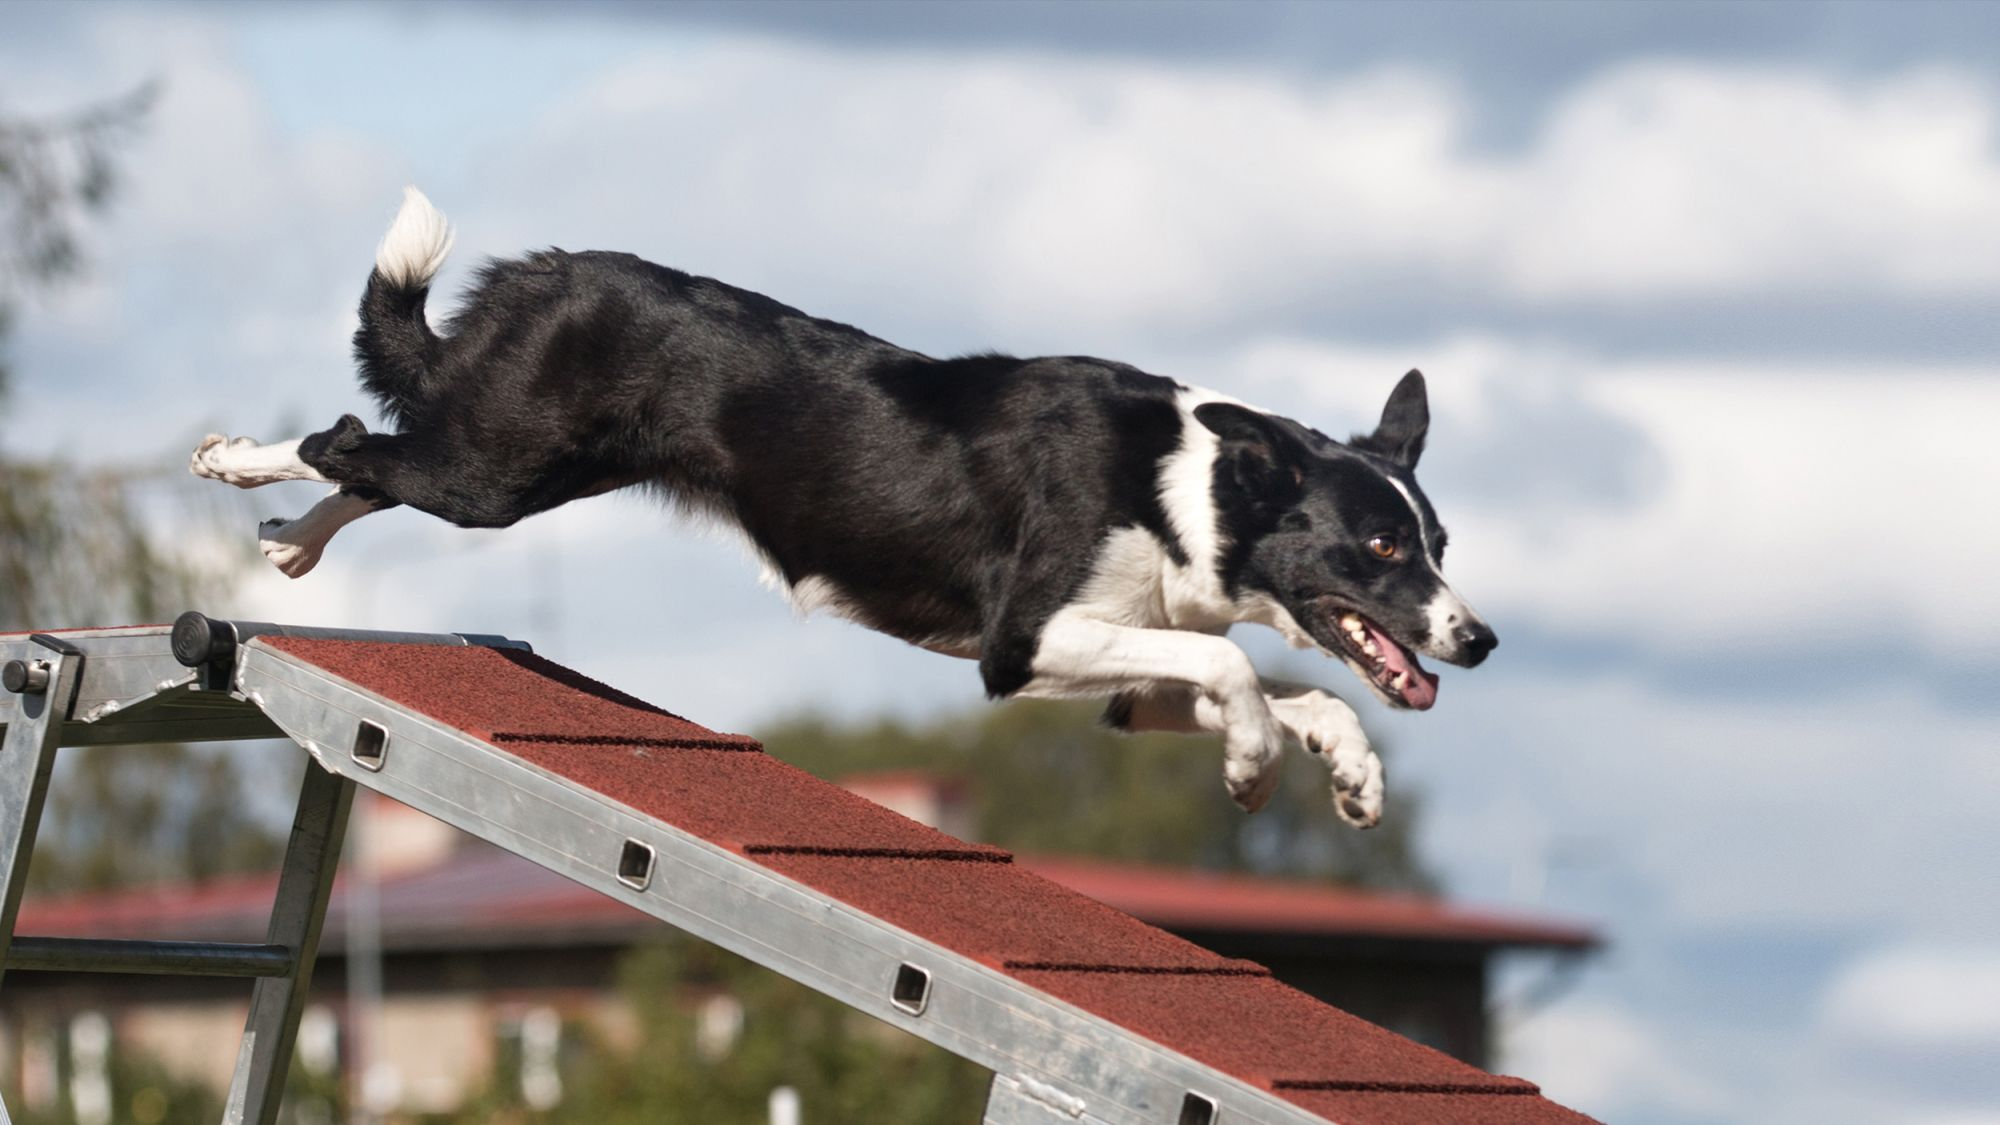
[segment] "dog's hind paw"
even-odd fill
[[[288,577],[296,579],[311,571],[321,559],[323,545],[291,541],[284,537],[285,529],[295,521],[279,518],[262,521],[259,527],[259,546],[266,558]]]
[[[243,483],[230,454],[258,447],[258,443],[254,438],[243,437],[232,439],[222,434],[210,434],[205,436],[192,453],[190,460],[190,472],[197,476],[232,484]]]

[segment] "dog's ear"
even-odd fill
[[[1367,435],[1358,435],[1350,441],[1349,445],[1382,455],[1408,469],[1413,469],[1423,452],[1429,420],[1425,380],[1420,371],[1412,369],[1399,382],[1390,394],[1376,431]]]
[[[1304,474],[1303,458],[1296,439],[1268,414],[1233,403],[1211,402],[1195,407],[1194,417],[1222,439],[1217,463],[1230,465],[1245,490],[1261,499],[1282,499],[1298,493]]]

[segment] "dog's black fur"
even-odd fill
[[[549,251],[489,265],[442,338],[427,326],[426,293],[371,274],[354,343],[363,383],[398,426],[397,434],[370,434],[354,415],[305,440],[299,453],[310,466],[383,505],[404,503],[465,527],[502,527],[565,502],[631,484],[648,484],[737,521],[792,584],[817,576],[840,588],[869,626],[917,644],[956,646],[975,638],[988,694],[1005,697],[1028,682],[1040,628],[1086,581],[1104,534],[1119,527],[1144,528],[1180,563],[1187,558],[1161,507],[1156,466],[1181,443],[1176,381],[1091,357],[931,359],[748,291],[617,253]],[[1218,505],[1231,546],[1222,573],[1229,587],[1274,580],[1289,542],[1320,524],[1339,526],[1360,508],[1408,509],[1390,493],[1378,504],[1355,504],[1375,475],[1349,460],[1312,457],[1324,435],[1244,408],[1203,406],[1203,419],[1236,447],[1217,469]],[[1355,543],[1336,561],[1364,582],[1385,570]]]
[[[1259,683],[1241,652],[1218,641],[1166,640],[1258,620],[1344,660],[1392,706],[1429,707],[1436,688],[1412,649],[1470,667],[1495,645],[1493,634],[1441,579],[1442,529],[1412,474],[1429,430],[1423,378],[1413,371],[1396,387],[1374,432],[1339,443],[1308,427],[1116,362],[1084,357],[932,359],[754,293],[618,253],[546,251],[488,264],[441,336],[425,318],[429,280],[450,244],[444,221],[414,190],[367,284],[355,345],[362,380],[396,430],[373,434],[352,414],[287,449],[211,436],[194,455],[195,472],[248,487],[281,479],[321,478],[340,486],[324,517],[268,524],[267,553],[293,576],[309,570],[332,531],[365,510],[406,504],[465,527],[500,527],[579,498],[636,484],[741,527],[796,595],[803,588],[871,627],[937,651],[976,657],[989,695],[1113,693],[1112,721],[1131,718],[1137,698],[1153,728],[1224,731],[1233,793],[1252,809],[1267,796],[1277,732],[1317,750],[1349,742],[1334,772],[1344,814],[1365,825],[1380,814],[1380,770],[1348,708],[1321,692]],[[1065,621],[1060,659],[1045,652],[1057,618]]]

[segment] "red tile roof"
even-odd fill
[[[958,842],[767,756],[748,738],[718,734],[531,655],[497,649],[424,647],[277,637],[262,642],[684,830],[704,836],[800,883],[996,968],[1020,981],[1315,1112],[1340,1112],[1344,1121],[1406,1120],[1435,1108],[1437,1119],[1573,1121],[1581,1118],[1538,1097],[1530,1083],[1491,1075],[1357,1019],[1276,982],[1257,966],[1228,960],[1137,921],[1012,863],[1007,853]],[[473,881],[423,891],[424,907],[459,933],[480,924],[486,885]],[[23,913],[22,925],[61,931],[62,906],[54,903]],[[213,913],[241,906],[247,883],[203,899]],[[385,918],[396,896],[433,872],[383,888]],[[1422,1109],[1406,1097],[1449,1099]]]
[[[1588,928],[1504,912],[1455,906],[1435,897],[1368,890],[1319,883],[1155,867],[1065,857],[1023,856],[1017,862],[1045,877],[1157,925],[1185,931],[1247,931],[1390,938],[1402,941],[1455,942],[1495,946],[1527,946],[1582,950],[1597,946],[1599,938]]]
[[[1497,946],[1565,944],[1551,939],[1588,933],[1507,918],[1489,926],[1490,917],[1439,901],[1301,883],[1271,883],[1263,880],[1085,860],[1021,856],[1011,867],[1020,874],[1033,873],[1154,925],[1219,933],[1294,932],[1324,938],[1391,936],[1406,942],[1459,941]],[[472,948],[522,944],[541,945],[594,936],[620,943],[658,927],[650,916],[507,852],[468,841],[443,864],[384,876],[380,883],[381,921],[389,947],[443,944]],[[260,941],[275,889],[275,875],[259,874],[211,881],[52,897],[29,895],[22,909],[19,932],[102,937],[175,937]],[[1245,912],[1225,917],[1219,910],[1187,910],[1189,903],[1203,903],[1218,885],[1270,894],[1245,896]],[[337,890],[328,918],[328,949],[337,950],[343,925],[342,896]],[[772,853],[774,866],[800,858]]]

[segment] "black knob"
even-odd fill
[[[0,684],[9,692],[16,694],[40,694],[46,691],[49,681],[49,665],[42,661],[11,660],[0,668]]]
[[[176,619],[171,636],[171,647],[176,660],[188,668],[228,659],[235,649],[235,635],[227,622],[213,620],[196,611],[188,611]]]

